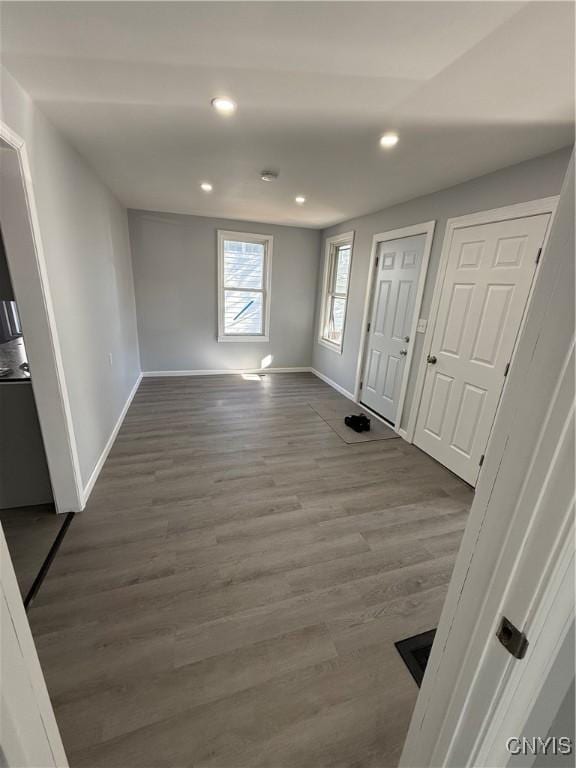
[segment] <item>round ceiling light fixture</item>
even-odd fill
[[[381,136],[380,141],[380,145],[385,148],[389,148],[393,147],[398,143],[399,139],[398,134],[392,132],[388,132]]]
[[[260,174],[260,179],[265,182],[269,182],[274,181],[278,178],[278,172],[271,170],[263,170]]]
[[[302,205],[305,204],[306,200],[306,197],[302,195],[299,195],[295,197],[295,201],[298,205]]]
[[[208,182],[202,182],[200,185],[202,191],[207,193],[212,192],[213,188],[212,184]]]
[[[219,113],[225,115],[230,115],[234,113],[237,108],[237,104],[231,99],[227,97],[216,97],[211,100],[212,107]]]

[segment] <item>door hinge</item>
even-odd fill
[[[508,374],[510,366],[510,362],[508,362],[505,367],[504,372],[504,376],[505,378]]]
[[[500,623],[496,636],[500,642],[509,652],[515,659],[521,659],[525,656],[528,645],[528,641],[525,634],[516,628],[510,620],[503,616]]]
[[[368,321],[367,328],[367,332],[369,332],[371,327],[371,323],[369,322]]]
[[[363,387],[363,381],[360,381],[359,389],[362,389]]]
[[[479,462],[479,466],[481,467],[483,465],[485,457],[484,453],[483,455],[481,455]]]
[[[536,259],[536,264],[538,264],[540,260],[542,252],[542,249],[541,246],[538,250],[537,256]]]
[[[376,256],[375,262],[375,266],[377,267],[379,263],[379,256]]]

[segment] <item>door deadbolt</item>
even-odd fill
[[[409,344],[410,338],[409,336],[405,336],[404,339],[404,340],[407,344],[408,342]]]
[[[437,362],[437,357],[433,355],[428,355],[427,358],[427,362],[430,364],[436,364]]]

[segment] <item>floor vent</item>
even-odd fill
[[[436,628],[408,638],[395,643],[395,646],[403,660],[418,686],[420,687],[428,661],[436,632]]]

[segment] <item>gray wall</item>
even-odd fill
[[[312,337],[319,254],[320,233],[314,230],[184,215],[129,211],[129,218],[142,366],[143,371],[200,370],[228,370],[260,367],[262,358],[272,354],[272,367],[293,367],[310,366],[312,358]],[[273,235],[270,342],[217,343],[217,229]]]
[[[14,79],[4,70],[2,74],[2,119],[25,141],[29,157],[48,274],[78,450],[82,480],[86,484],[101,454],[140,371],[134,295],[126,212],[80,156],[44,116]]]
[[[344,222],[323,232],[323,245],[326,237],[353,229],[355,233],[348,311],[346,323],[343,354],[339,355],[318,344],[316,340],[320,295],[317,300],[313,361],[313,367],[350,392],[354,392],[356,370],[362,331],[361,327],[373,234],[432,220],[437,222],[420,316],[428,319],[447,218],[559,194],[570,156],[571,146],[550,154],[474,179],[459,185],[394,206],[379,212]],[[417,334],[415,351],[401,426],[406,426],[413,397],[416,374],[423,352],[423,334]]]

